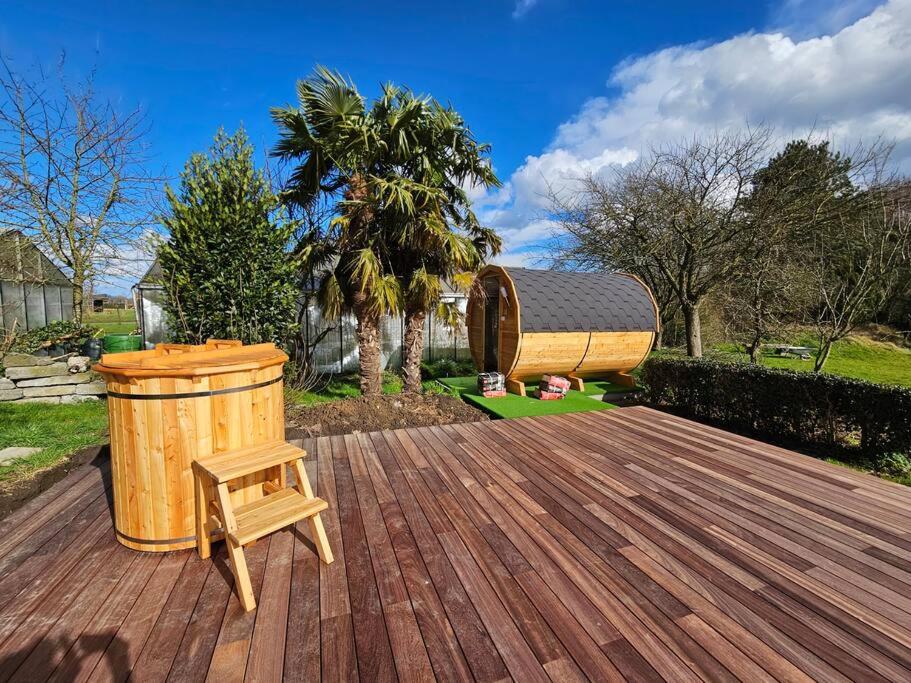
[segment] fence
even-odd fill
[[[303,342],[308,348],[314,344],[313,360],[317,371],[325,373],[344,373],[357,371],[359,358],[356,336],[356,322],[353,315],[347,314],[336,320],[328,321],[324,319],[312,297],[305,297],[299,319],[301,323]],[[144,348],[152,348],[157,343],[171,339],[163,309],[164,293],[159,286],[141,285],[134,288],[134,297]],[[430,314],[425,323],[424,360],[430,362],[444,358],[459,360],[470,360],[466,327],[463,322],[458,329],[452,330]],[[385,316],[381,323],[382,362],[384,369],[394,369],[402,367],[404,322],[402,317]],[[456,302],[463,315],[467,305],[466,297],[452,296],[447,300]]]
[[[313,359],[316,369],[325,373],[354,372],[358,367],[358,350],[356,336],[356,322],[354,316],[347,313],[338,320],[326,321],[315,304],[309,301],[303,313],[303,332],[304,342],[308,347],[314,345]],[[431,314],[425,322],[424,360],[430,362],[445,358],[456,360],[470,360],[470,352],[468,346],[467,329],[463,322],[457,330],[452,330]],[[381,323],[381,354],[383,367],[388,369],[401,368],[403,353],[404,319],[400,316],[385,316]],[[464,297],[452,297],[464,314],[467,302]]]

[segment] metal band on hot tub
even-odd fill
[[[134,400],[152,400],[175,399],[183,399],[201,397],[207,397],[235,393],[262,388],[278,382],[284,378],[280,373],[277,377],[263,382],[251,385],[209,391],[171,394],[132,394],[110,391],[107,392],[107,396],[110,397]]]
[[[180,538],[162,539],[144,539],[131,536],[126,534],[115,528],[114,530],[116,535],[128,541],[139,544],[156,545],[167,545],[191,542],[195,542],[197,537],[195,535]],[[223,529],[220,527],[211,531],[210,534],[213,540],[219,539],[223,533]]]

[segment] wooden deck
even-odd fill
[[[306,445],[314,455],[311,476],[331,507],[324,517],[337,561],[319,565],[305,525],[275,534],[247,550],[259,608],[245,615],[232,591],[222,543],[215,561],[201,561],[190,551],[144,555],[119,546],[112,531],[104,465],[83,468],[0,524],[0,680],[123,680],[132,672],[136,680],[395,680],[621,680],[909,680],[911,673],[911,490],[641,407],[609,411],[327,438]]]

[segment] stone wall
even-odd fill
[[[105,384],[99,375],[89,369],[89,357],[75,356],[60,360],[20,353],[8,353],[0,357],[0,366],[3,370],[0,380],[0,401],[55,403],[75,403],[85,401],[98,400],[106,395]]]

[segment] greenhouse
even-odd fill
[[[61,320],[73,320],[73,296],[72,283],[66,276],[36,245],[18,230],[0,231],[0,327],[5,330],[27,331]]]

